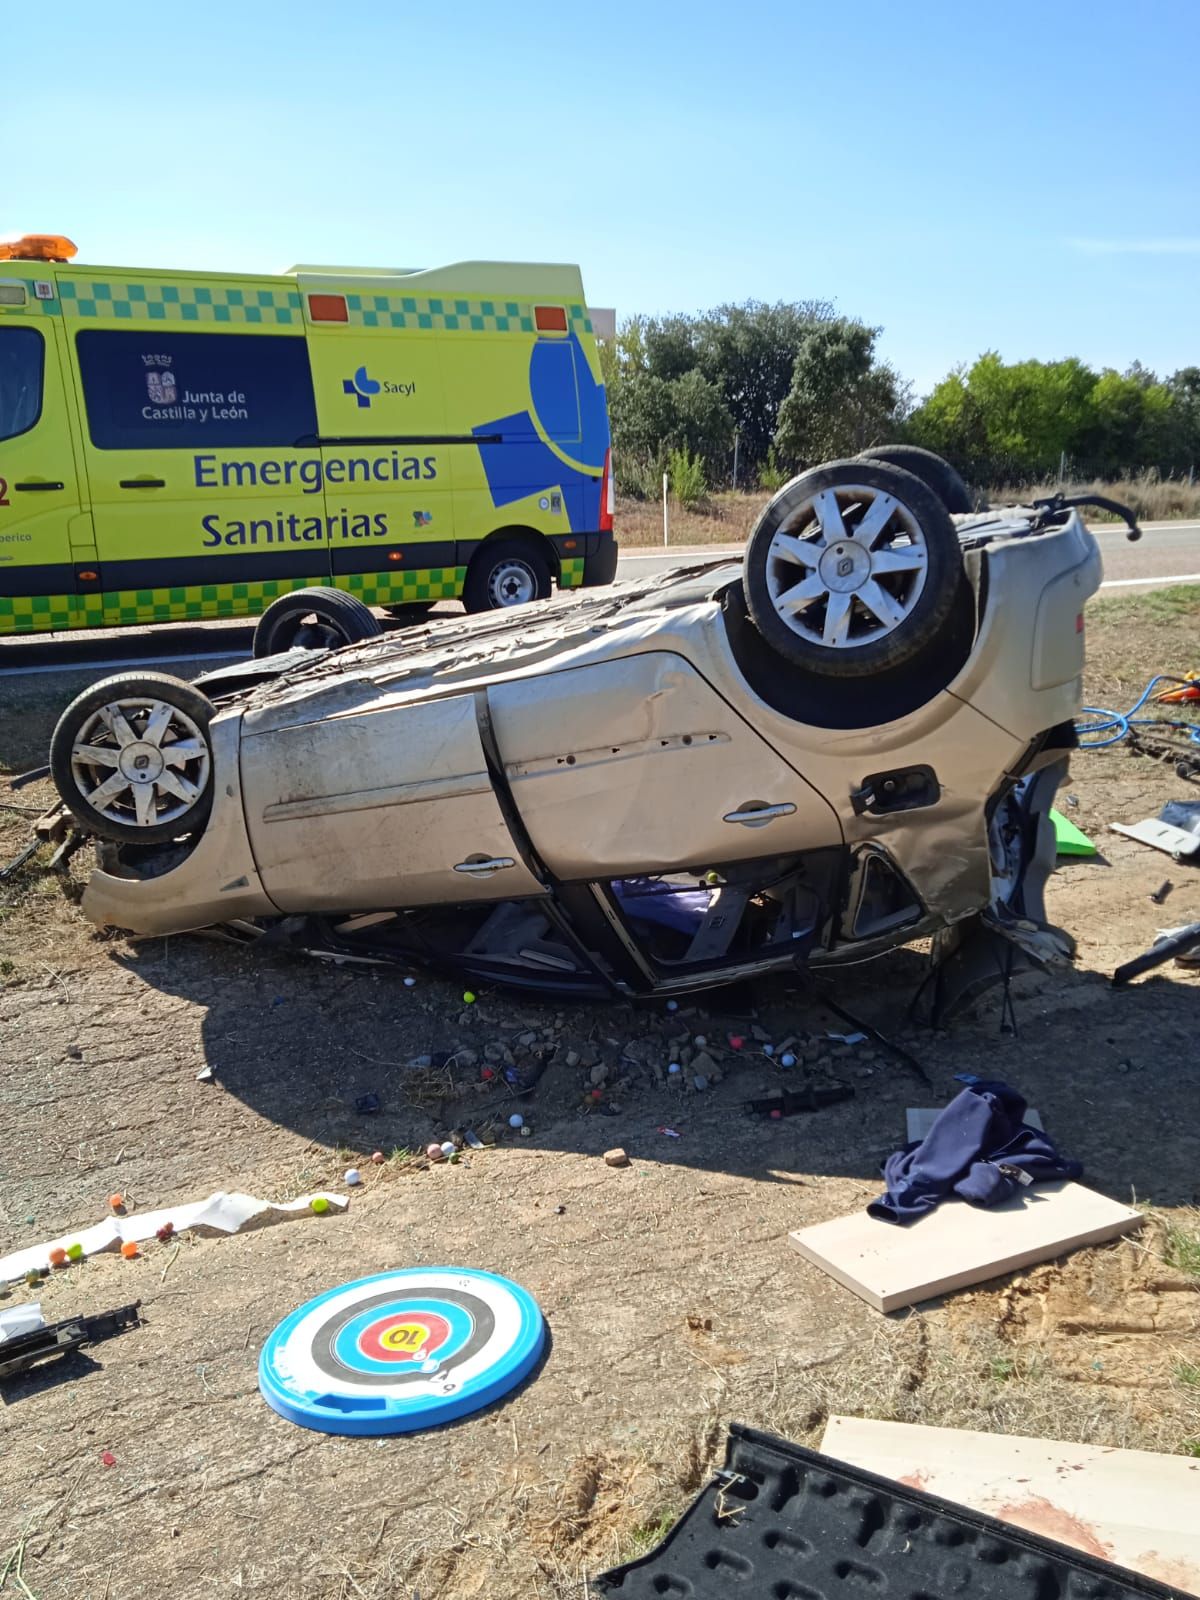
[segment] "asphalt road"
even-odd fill
[[[184,623],[117,630],[93,630],[0,640],[0,676],[48,673],[94,667],[116,670],[139,666],[169,667],[173,663],[206,658],[213,662],[246,656],[250,651],[253,622],[223,620],[200,624]],[[1093,527],[1104,557],[1104,590],[1133,592],[1183,582],[1200,582],[1200,521],[1146,524],[1141,542],[1129,543],[1122,528],[1109,524]],[[644,579],[688,561],[741,555],[741,544],[722,546],[672,546],[669,550],[633,549],[620,554],[618,579]],[[437,610],[451,614],[457,608],[449,602]],[[386,626],[401,628],[406,624],[387,619]]]

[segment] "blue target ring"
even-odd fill
[[[376,1435],[414,1431],[448,1422],[489,1405],[519,1384],[539,1361],[545,1342],[545,1327],[538,1305],[523,1288],[494,1274],[455,1267],[413,1268],[376,1275],[325,1292],[288,1315],[268,1337],[259,1360],[259,1388],[272,1409],[296,1424],[337,1434]]]

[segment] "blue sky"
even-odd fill
[[[588,15],[572,5],[476,3],[236,4],[221,0],[176,6],[129,0],[107,11],[63,5],[53,37],[34,6],[6,16],[0,232],[66,231],[91,262],[272,271],[299,261],[426,267],[468,257],[579,261],[591,302],[627,312],[695,311],[726,300],[823,298],[884,330],[880,348],[920,390],[990,346],[1009,359],[1071,355],[1120,369],[1136,358],[1163,372],[1200,360],[1200,95],[1200,7],[1195,0],[955,0],[695,4],[613,1]]]

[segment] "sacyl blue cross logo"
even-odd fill
[[[343,380],[344,394],[356,396],[358,408],[369,408],[372,397],[380,392],[382,386],[380,382],[369,377],[365,365],[359,367],[352,378]]]

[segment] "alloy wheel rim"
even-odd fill
[[[157,827],[167,823],[182,823],[205,793],[212,763],[207,737],[189,714],[153,696],[117,699],[102,706],[85,720],[71,747],[71,771],[81,797],[106,821],[136,828]]]
[[[775,612],[791,631],[807,642],[834,649],[852,649],[890,635],[911,615],[925,587],[930,550],[917,517],[895,495],[864,485],[844,485],[814,494],[786,518],[771,540],[766,561],[766,587]]]

